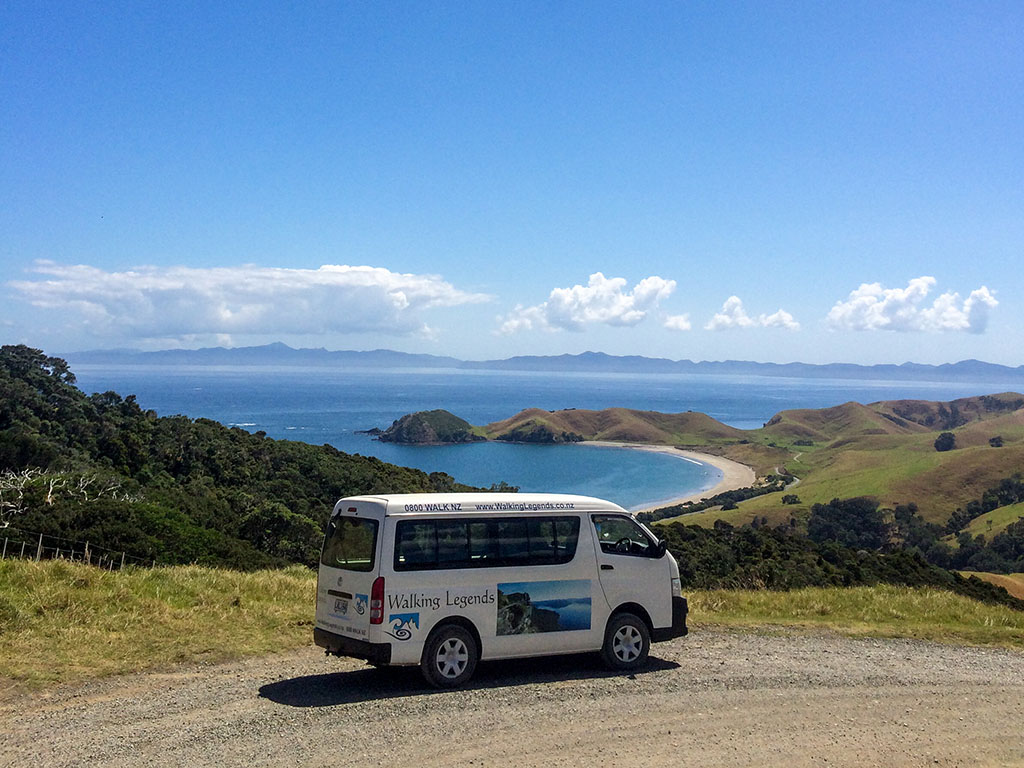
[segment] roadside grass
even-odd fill
[[[989,605],[942,590],[884,585],[870,587],[834,588],[808,588],[786,592],[729,590],[697,591],[688,594],[693,625],[697,627],[716,625],[737,628],[783,628],[832,631],[846,636],[899,637],[958,644],[1002,647],[1024,650],[1024,613],[1003,606]]]
[[[316,576],[305,567],[247,573],[193,566],[182,566],[110,572],[66,561],[0,561],[0,695],[144,670],[165,669],[179,663],[214,662],[310,645]],[[906,637],[954,643],[1024,649],[1024,613],[987,605],[940,590],[879,586],[874,587],[805,589],[787,592],[725,590],[689,592],[692,626],[746,629],[796,628],[811,631],[830,631],[853,636]]]
[[[9,560],[0,562],[0,689],[10,682],[31,688],[162,667],[185,661],[218,661],[298,646],[311,641],[316,577],[311,570],[297,566],[282,570],[247,573],[195,566],[178,566],[108,572],[91,566],[59,560],[38,562]]]

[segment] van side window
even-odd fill
[[[507,519],[498,521],[498,542],[499,558],[503,563],[512,564],[527,563],[530,557],[529,546],[529,540],[527,532],[527,521],[523,519]]]
[[[470,560],[469,555],[467,527],[464,521],[436,521],[437,551],[437,561],[439,565],[444,566],[454,563],[462,563]]]
[[[547,518],[543,517],[524,517],[520,518],[403,520],[397,523],[394,565],[395,571],[557,564],[569,563],[575,556],[581,522],[578,517]]]
[[[418,522],[410,521],[400,525],[397,530],[396,553],[396,567],[399,561],[408,569],[414,569],[426,567],[433,567],[437,560],[436,529],[433,521],[425,522]]]
[[[554,522],[556,537],[556,562],[566,562],[572,559],[576,551],[580,527],[579,518],[555,518]]]
[[[611,554],[622,554],[644,556],[653,556],[655,552],[654,544],[645,532],[632,520],[626,517],[609,515],[593,515],[592,519],[596,530],[602,551]]]
[[[556,546],[554,523],[552,519],[531,519],[527,522],[530,550],[530,558],[532,562],[555,562]]]
[[[493,521],[480,521],[476,522],[470,521],[467,525],[469,536],[469,558],[471,566],[485,566],[494,564],[498,560],[497,539],[491,535],[491,530],[494,525]]]

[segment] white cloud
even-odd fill
[[[642,280],[630,290],[626,291],[627,281],[623,278],[606,278],[601,272],[591,274],[587,286],[576,285],[570,288],[557,288],[552,290],[546,302],[530,307],[519,305],[505,317],[499,317],[499,333],[508,334],[534,329],[582,331],[587,325],[604,324],[615,326],[632,326],[642,321],[648,313],[675,290],[676,282],[653,275]]]
[[[930,306],[922,304],[936,283],[935,277],[923,276],[909,281],[906,288],[885,289],[880,283],[863,284],[851,293],[846,301],[837,302],[826,317],[833,328],[849,330],[936,331],[966,331],[972,333],[982,333],[987,326],[989,310],[999,305],[993,294],[985,285],[971,292],[965,301],[956,292],[940,294]]]
[[[315,269],[272,268],[253,266],[204,268],[147,266],[122,272],[109,272],[87,265],[65,266],[42,260],[32,270],[47,279],[12,281],[8,284],[35,306],[56,311],[96,335],[153,338],[185,338],[198,335],[229,334],[303,334],[377,332],[402,335],[431,333],[420,317],[421,310],[487,301],[490,297],[462,292],[435,275],[402,274],[367,266],[325,265]]]
[[[681,331],[689,331],[692,327],[688,313],[681,315],[673,315],[665,317],[663,321],[663,327],[670,330]]]
[[[770,315],[760,315],[758,320],[760,325],[767,327],[776,327],[783,328],[787,330],[796,331],[800,329],[800,325],[789,312],[781,309]]]
[[[800,326],[791,314],[781,309],[770,315],[761,314],[755,319],[747,315],[744,309],[740,298],[733,295],[724,302],[721,310],[705,325],[705,329],[714,331],[738,328],[763,327],[778,327],[793,331],[799,330]]]

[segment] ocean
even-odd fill
[[[679,374],[612,374],[399,369],[391,370],[344,370],[324,368],[277,368],[237,366],[131,366],[75,365],[78,384],[87,393],[113,390],[124,396],[135,393],[141,406],[162,416],[178,414],[207,418],[277,438],[332,445],[341,450],[433,472],[447,472],[461,482],[487,487],[502,480],[525,491],[579,493],[607,498],[629,509],[638,509],[714,486],[721,475],[713,468],[663,454],[579,445],[540,446],[491,443],[453,446],[410,446],[382,443],[359,431],[386,427],[406,413],[442,407],[476,425],[503,419],[531,406],[545,409],[622,407],[667,412],[700,411],[741,430],[760,427],[778,411],[793,408],[822,408],[853,400],[864,403],[892,399],[946,400],[1001,391],[1000,386],[988,383],[871,381]]]

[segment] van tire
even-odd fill
[[[470,679],[474,672],[479,658],[479,651],[473,635],[465,628],[456,624],[445,624],[433,632],[426,643],[421,661],[421,671],[428,683],[439,688],[454,688],[462,685]]]
[[[611,669],[618,671],[628,671],[637,669],[646,663],[650,648],[650,633],[646,624],[641,618],[632,613],[624,612],[613,615],[606,628],[605,637],[601,652],[605,664]]]

